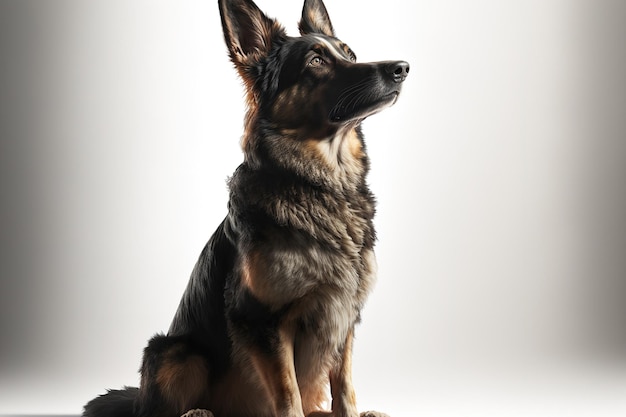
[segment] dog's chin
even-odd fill
[[[343,124],[355,121],[360,121],[381,111],[395,104],[401,91],[396,90],[372,102],[363,104],[357,108],[339,108],[334,110],[330,115],[330,122],[334,124]]]

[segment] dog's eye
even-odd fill
[[[319,56],[314,56],[309,62],[309,66],[318,67],[322,66],[326,63],[323,58]]]

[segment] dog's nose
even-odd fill
[[[394,61],[386,64],[385,69],[386,73],[391,77],[394,82],[398,83],[402,82],[407,78],[410,68],[409,63],[404,61]]]

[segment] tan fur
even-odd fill
[[[362,145],[354,128],[346,130],[340,130],[335,136],[321,141],[317,141],[317,149],[320,156],[327,165],[339,184],[357,184],[356,180],[362,173],[363,169],[363,165],[360,158],[362,157]]]
[[[274,409],[273,405],[267,402],[267,391],[260,379],[260,377],[252,364],[247,361],[243,361],[231,368],[226,376],[222,377],[218,383],[212,385],[211,392],[212,399],[210,408],[216,416],[228,416],[232,415],[251,416],[270,416],[274,414]]]
[[[241,274],[243,285],[258,299],[264,302],[272,301],[273,295],[272,288],[269,288],[268,281],[262,278],[265,276],[266,270],[264,263],[258,252],[249,252],[242,260]]]
[[[352,416],[358,414],[356,404],[356,396],[352,382],[351,374],[352,370],[352,356],[353,332],[349,332],[342,354],[341,360],[338,366],[330,372],[330,377],[331,391],[333,400],[332,403],[332,409],[334,412],[334,417],[345,416]]]
[[[164,363],[160,368],[156,376],[157,383],[164,397],[168,399],[172,404],[176,404],[177,409],[181,414],[188,410],[204,395],[208,392],[208,370],[206,364],[202,358],[198,356],[190,356],[185,358],[182,363],[172,358],[167,358]]]
[[[279,332],[280,340],[280,346],[278,355],[269,355],[256,351],[252,351],[250,357],[253,364],[270,398],[272,399],[275,411],[275,415],[279,417],[304,417],[302,402],[294,365],[293,332],[290,328],[282,327]]]

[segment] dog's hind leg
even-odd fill
[[[145,350],[141,371],[141,380],[140,391],[135,406],[138,417],[178,417],[190,410],[200,408],[208,403],[209,393],[209,368],[206,360],[194,344],[186,337],[155,336],[149,343]]]

